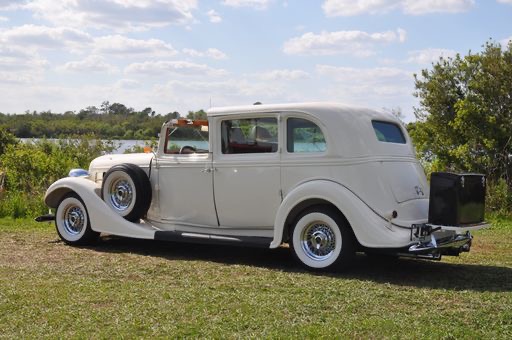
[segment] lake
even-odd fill
[[[112,153],[117,154],[122,154],[127,150],[132,148],[136,146],[142,147],[151,145],[151,140],[112,140],[116,148]],[[180,141],[175,140],[173,143],[181,146],[179,147],[192,144],[197,146],[201,148],[208,149],[208,143],[204,142],[192,141],[194,142],[184,140]],[[29,143],[36,142],[40,140],[39,138],[20,138],[19,140],[25,143]],[[51,142],[55,142],[59,141],[59,139],[46,139]],[[107,139],[102,141],[107,142]]]
[[[117,148],[112,152],[115,154],[120,154],[124,153],[128,149],[130,149],[136,146],[142,147],[151,145],[151,141],[147,140],[113,140],[114,144]],[[296,152],[309,152],[320,151],[325,150],[326,146],[325,143],[318,143],[314,144],[306,143],[295,143],[294,147]],[[202,141],[173,140],[172,144],[176,144],[180,146],[191,145],[201,149],[208,149],[208,142]],[[36,138],[20,138],[21,141],[25,143],[37,141],[40,139]],[[49,141],[56,142],[60,139],[47,139]],[[108,140],[104,140],[105,143]]]

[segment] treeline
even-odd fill
[[[111,104],[107,101],[102,103],[100,107],[89,106],[77,112],[69,111],[62,113],[54,113],[50,111],[32,112],[27,111],[23,114],[6,114],[0,113],[0,129],[8,131],[18,138],[63,138],[86,135],[92,135],[102,139],[151,139],[157,136],[163,123],[170,119],[182,117],[180,113],[176,111],[163,115],[157,114],[149,107],[139,111],[120,103]],[[186,114],[185,118],[205,119],[206,113],[202,110],[194,112],[190,111]]]

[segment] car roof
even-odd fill
[[[250,113],[292,112],[298,112],[307,113],[322,120],[327,119],[327,124],[330,119],[343,120],[348,119],[350,120],[359,118],[362,119],[378,119],[395,121],[395,119],[391,114],[370,109],[330,102],[312,102],[308,103],[271,104],[259,105],[251,105],[224,107],[217,107],[207,110],[208,117],[236,115]]]
[[[400,121],[390,113],[360,107],[328,102],[313,102],[311,103],[301,103],[239,106],[213,108],[207,111],[208,117],[220,118],[233,116],[238,118],[242,115],[263,115],[273,113],[286,113],[309,116],[315,118],[319,124],[329,131],[328,136],[331,142],[330,150],[334,153],[354,157],[359,157],[365,155],[381,155],[388,154],[414,157],[414,152],[410,144],[395,144],[378,142],[371,121],[386,121],[401,125]],[[407,135],[405,128],[403,128],[404,134]]]

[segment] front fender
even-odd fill
[[[90,193],[94,193],[97,198],[99,198],[99,193],[100,187],[94,182],[90,180],[85,177],[67,177],[59,180],[53,183],[47,190],[44,199],[46,205],[51,208],[56,208],[64,196],[70,192],[75,192],[83,199],[89,195]]]
[[[317,199],[323,200],[329,202],[338,208],[344,215],[351,227],[359,243],[365,247],[380,248],[388,248],[403,247],[410,244],[410,230],[394,227],[387,221],[377,214],[364,202],[355,194],[346,187],[336,182],[328,180],[313,180],[304,183],[298,186],[288,193],[284,199],[277,213],[274,225],[274,238],[269,248],[277,248],[283,242],[283,234],[287,218],[293,209],[299,204],[308,200]]]
[[[59,203],[65,195],[71,192],[75,192],[83,201],[87,209],[92,230],[120,236],[148,239],[154,239],[154,228],[145,223],[133,223],[126,220],[109,208],[101,198],[99,193],[101,188],[94,182],[86,178],[80,177],[68,177],[59,180],[52,184],[48,189],[45,195],[45,204],[52,208],[57,208]]]

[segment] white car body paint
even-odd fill
[[[163,153],[167,125],[163,126],[157,154],[104,155],[92,161],[87,178],[64,178],[51,185],[44,200],[49,207],[55,208],[66,192],[74,191],[81,197],[88,211],[92,230],[111,234],[137,238],[152,239],[157,231],[178,231],[200,235],[268,237],[270,249],[279,247],[285,240],[289,215],[297,205],[307,201],[321,200],[332,204],[344,215],[360,244],[370,248],[401,248],[416,243],[411,237],[410,225],[427,222],[429,195],[427,182],[423,170],[415,157],[414,149],[406,130],[396,118],[389,114],[372,110],[327,103],[260,105],[212,109],[208,111],[210,152],[206,154],[172,155]],[[101,181],[105,172],[112,166],[124,163],[139,165],[150,177],[153,199],[145,221],[138,223],[128,222],[109,208],[100,197]],[[275,117],[278,122],[278,151],[273,153],[249,154],[222,154],[221,149],[221,121],[228,119],[254,118],[259,117]],[[289,153],[286,147],[286,122],[288,118],[302,118],[315,123],[323,132],[327,146],[325,151],[308,153]],[[372,126],[373,120],[396,124],[401,130],[406,140],[405,144],[379,142]]]

